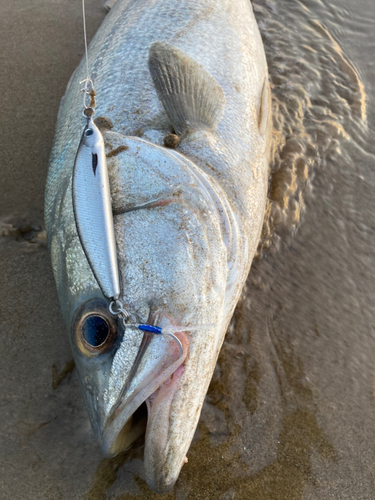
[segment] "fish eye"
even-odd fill
[[[94,133],[92,129],[88,128],[85,132],[85,136],[88,137],[92,135],[94,134],[92,133]]]
[[[76,344],[81,353],[89,357],[94,357],[106,352],[112,347],[117,336],[117,321],[109,312],[107,303],[101,299],[91,299],[80,306],[77,310],[74,316],[72,326],[72,333]]]
[[[84,339],[90,346],[95,347],[100,347],[106,340],[109,334],[109,326],[106,320],[102,317],[98,315],[93,315],[86,318],[82,326],[82,335]]]

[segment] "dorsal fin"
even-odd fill
[[[225,101],[224,94],[221,87],[211,74],[198,63],[182,51],[164,42],[154,42],[151,46],[149,53],[149,69],[159,97],[169,118],[178,134],[184,134],[200,130],[213,130],[220,121],[224,107]]]

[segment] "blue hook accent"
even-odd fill
[[[155,326],[144,324],[140,324],[142,325],[137,325],[137,327],[139,330],[153,333],[158,334],[162,334],[162,328]]]
[[[163,334],[168,336],[172,338],[178,345],[180,353],[180,357],[184,356],[183,355],[183,346],[181,342],[173,333],[165,332],[161,327],[144,324],[135,324],[131,325],[137,328],[142,331],[150,332],[156,334]]]

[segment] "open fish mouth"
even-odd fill
[[[130,375],[117,402],[114,406],[105,424],[100,442],[103,454],[107,457],[113,457],[127,448],[141,435],[146,431],[146,437],[149,426],[153,424],[152,420],[161,412],[165,418],[167,414],[184,370],[183,364],[187,356],[189,348],[187,333],[179,332],[174,334],[180,342],[182,347],[182,355],[178,343],[172,338],[168,337],[167,348],[164,356],[160,356],[157,360],[155,355],[152,369],[147,372],[140,383],[137,374],[142,370],[143,357],[153,355],[149,352],[151,342],[155,337],[145,334],[142,344]],[[146,402],[148,412],[148,418],[140,407]],[[163,406],[162,412],[159,406]],[[163,394],[162,399],[159,394]]]

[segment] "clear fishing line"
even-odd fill
[[[82,0],[82,7],[83,25],[84,39],[85,49],[86,69],[87,80],[85,81],[90,81],[89,68],[88,61],[88,57],[87,38],[86,23],[85,4],[85,0]]]

